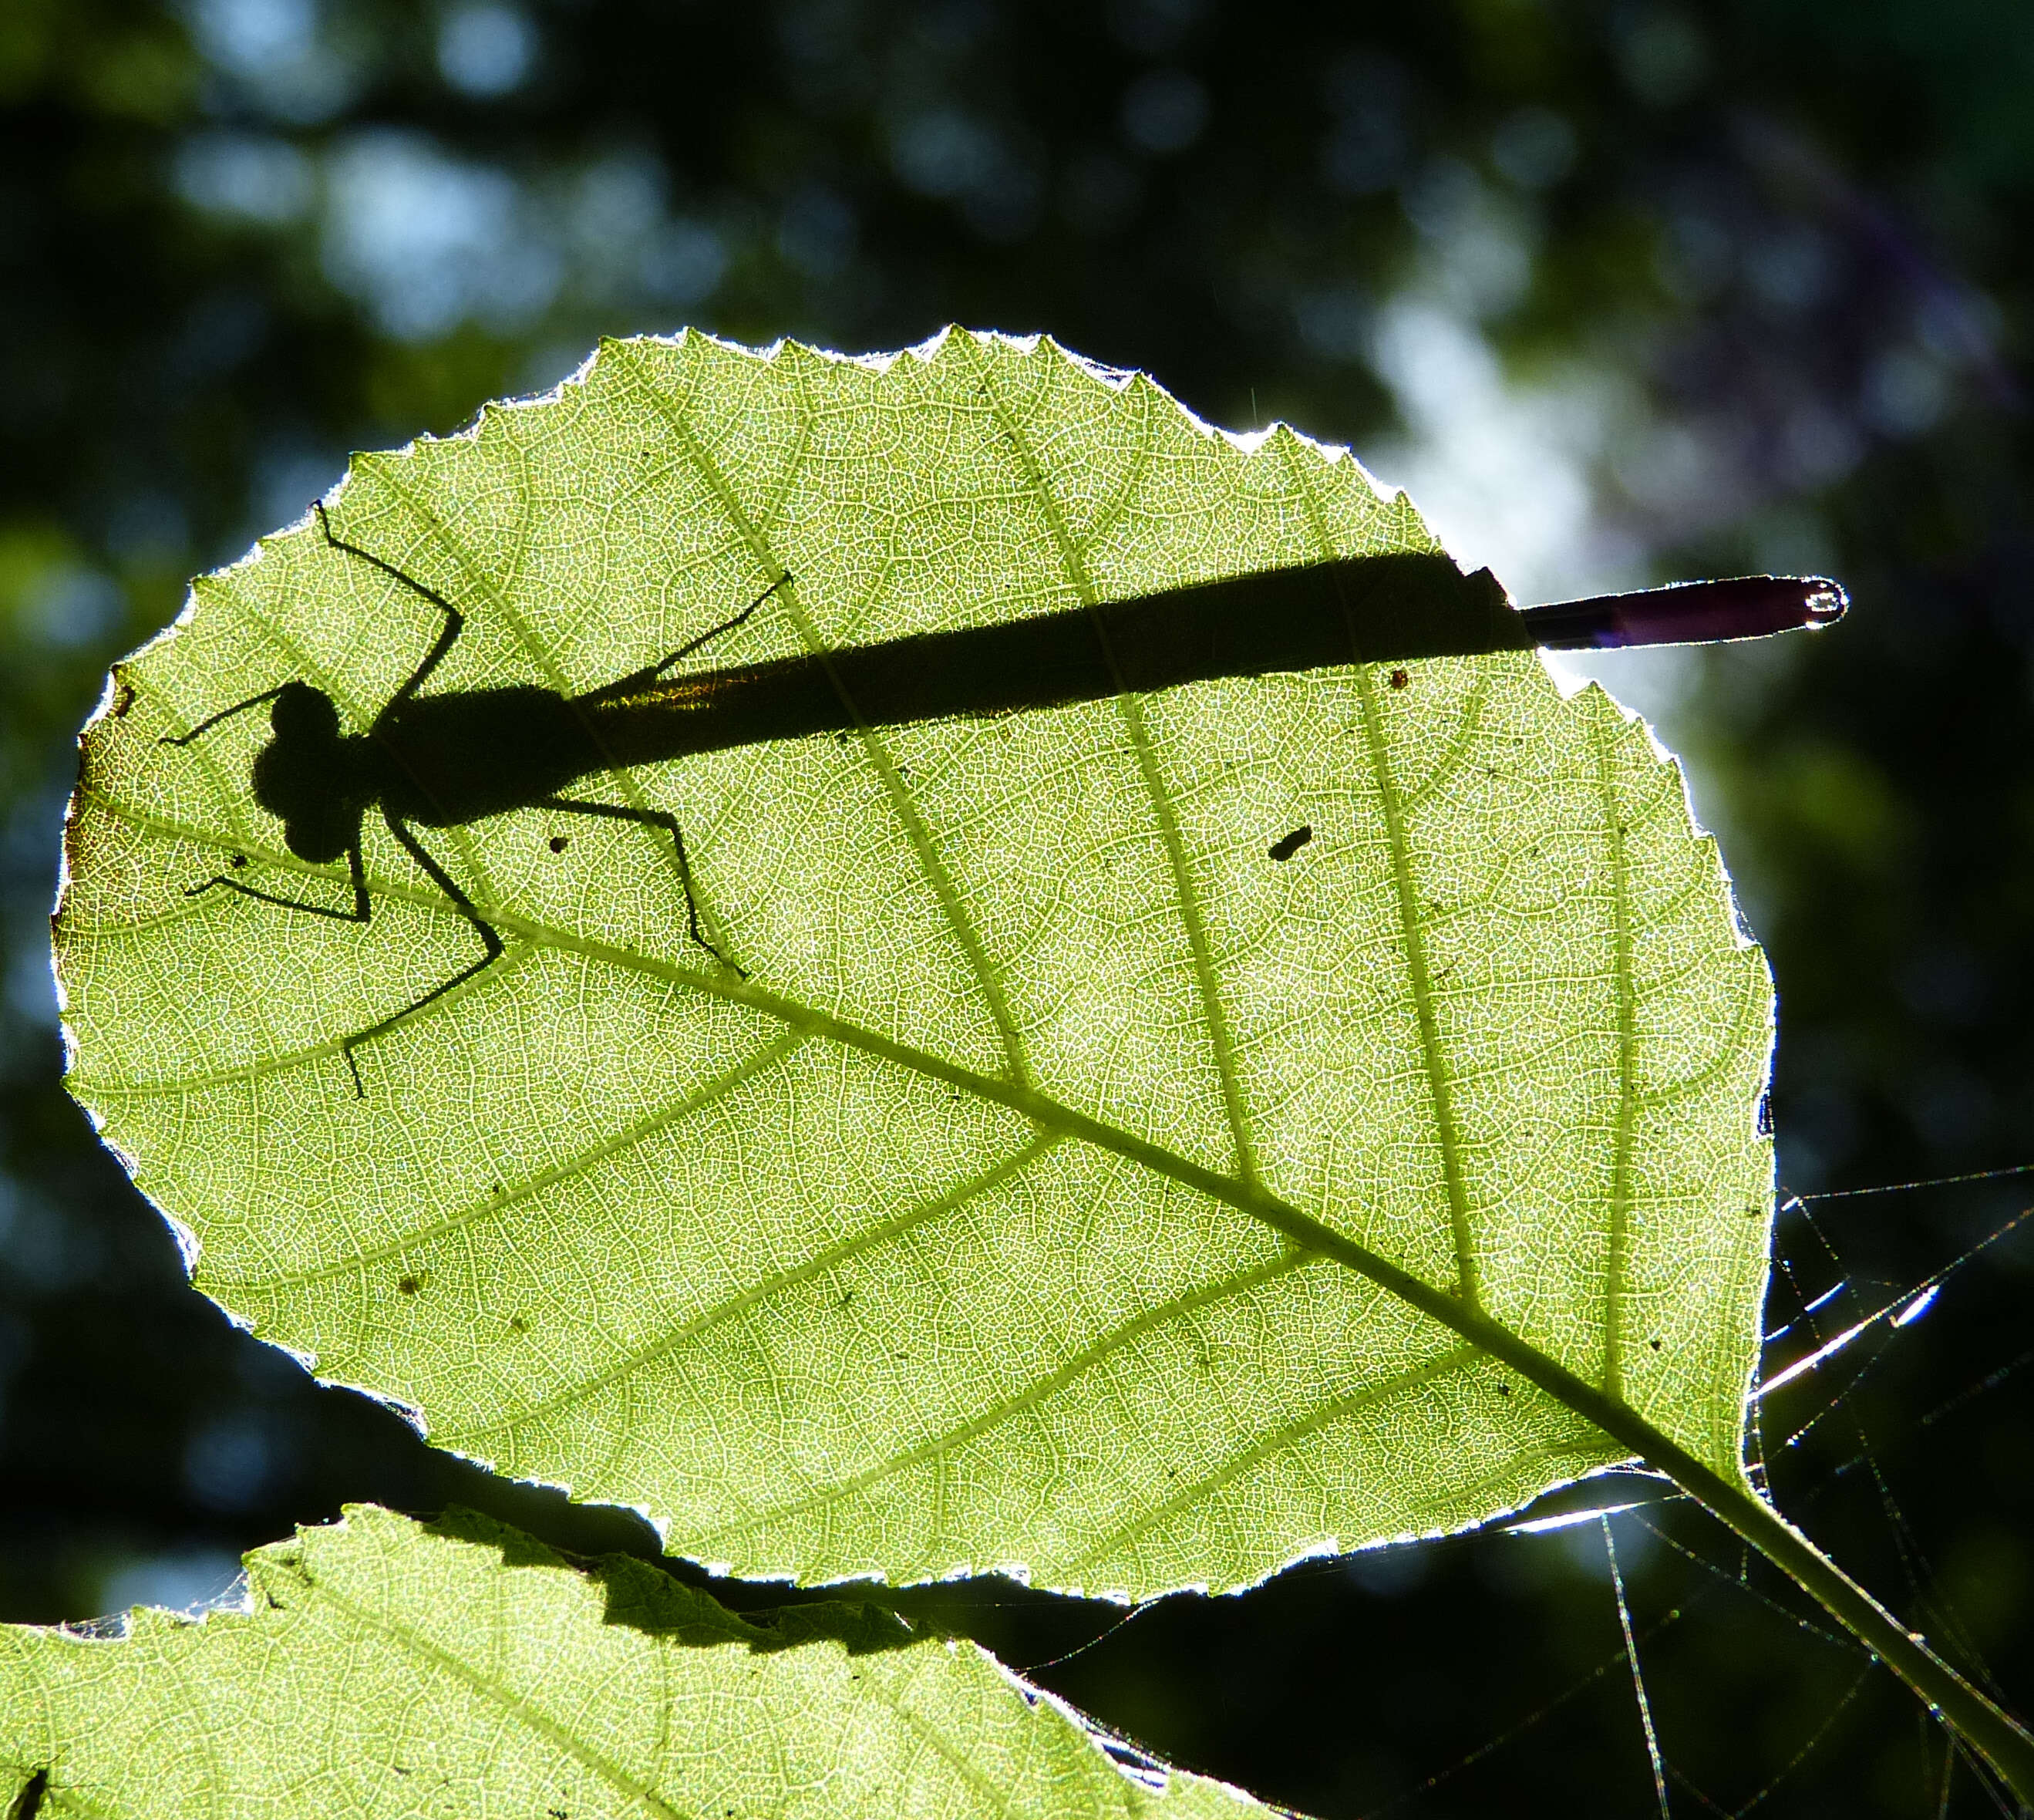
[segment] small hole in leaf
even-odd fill
[[[1661,1339],[1655,1338],[1649,1340],[1648,1343],[1650,1349],[1657,1353],[1662,1350],[1663,1344]]]
[[[237,854],[231,857],[231,865],[236,869],[245,868],[249,863],[246,855]]]
[[[1312,839],[1312,830],[1309,825],[1301,825],[1271,845],[1267,850],[1268,857],[1274,861],[1283,863],[1290,860],[1298,850]]]
[[[569,837],[562,835],[552,836],[548,842],[550,851],[554,854],[562,854],[569,845]]]

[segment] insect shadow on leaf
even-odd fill
[[[355,1051],[485,970],[506,951],[501,936],[418,836],[417,827],[449,827],[530,806],[651,826],[670,834],[685,891],[690,939],[716,960],[747,977],[703,934],[682,829],[670,812],[591,801],[558,794],[570,783],[621,762],[603,736],[602,710],[652,690],[670,667],[745,621],[792,577],[782,573],[741,611],[653,663],[587,694],[570,698],[538,685],[519,685],[425,696],[418,692],[462,635],[465,616],[440,593],[334,532],[322,501],[313,508],[328,544],[388,575],[439,610],[445,622],[433,646],[362,735],[344,734],[332,697],[301,679],[286,682],[223,710],[162,744],[182,747],[242,711],[269,703],[272,738],[254,760],[251,783],[257,802],[283,820],[289,851],[313,865],[346,860],[353,902],[347,909],[305,902],[220,874],[186,889],[194,897],[220,887],[265,904],[328,919],[367,925],[373,918],[362,850],[362,820],[377,806],[392,836],[478,934],[484,951],[478,959],[387,1017],[344,1038],[340,1046],[358,1096],[366,1098]]]
[[[648,827],[671,838],[692,944],[736,975],[749,976],[704,933],[685,838],[674,814],[561,794],[587,777],[751,744],[962,717],[981,718],[1174,688],[1187,683],[1402,659],[1528,648],[1537,643],[1657,642],[1661,636],[1748,636],[1840,614],[1843,596],[1833,584],[1758,578],[1514,610],[1488,569],[1466,575],[1440,553],[1396,552],[1255,572],[1075,609],[702,673],[668,674],[684,659],[743,625],[794,578],[782,569],[747,606],[651,664],[573,696],[535,684],[422,693],[463,631],[465,616],[440,592],[335,531],[322,500],[312,508],[328,547],[389,577],[444,616],[435,642],[362,734],[344,733],[333,698],[302,679],[287,681],[221,710],[162,744],[184,747],[238,714],[267,704],[272,737],[254,758],[250,784],[257,804],[282,820],[288,851],[314,866],[347,862],[351,906],[306,902],[220,873],[186,888],[193,898],[220,888],[284,910],[365,926],[373,920],[361,840],[364,817],[377,809],[390,835],[479,938],[479,957],[388,1015],[343,1038],[340,1046],[358,1097],[366,1097],[355,1052],[484,972],[506,953],[506,942],[418,834],[534,808]],[[1270,849],[1273,860],[1286,860],[1311,834],[1301,827]]]

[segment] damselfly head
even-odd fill
[[[313,863],[331,863],[345,854],[358,824],[359,809],[351,792],[340,786],[347,767],[336,707],[328,695],[308,684],[293,681],[277,692],[270,714],[274,737],[255,756],[252,774],[253,792],[258,804],[284,822],[286,843],[295,855]]]

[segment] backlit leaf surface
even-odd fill
[[[42,1814],[344,1820],[395,1815],[549,1815],[557,1820],[737,1815],[989,1817],[1186,1816],[1241,1820],[1269,1811],[1222,1785],[1178,1773],[1122,1769],[1064,1708],[1022,1691],[973,1645],[911,1639],[892,1617],[824,1604],[751,1624],[649,1567],[618,1556],[578,1571],[517,1534],[472,1518],[434,1533],[385,1510],[356,1507],[343,1522],[250,1555],[250,1609],[209,1612],[202,1622],[137,1608],[121,1638],[0,1627],[0,1802],[10,1803],[39,1771],[48,1778]]]
[[[197,585],[188,621],[124,666],[87,741],[58,943],[81,1095],[157,1203],[196,1235],[199,1286],[321,1372],[414,1405],[439,1444],[654,1515],[674,1549],[753,1573],[914,1577],[1014,1563],[1046,1584],[1132,1593],[1252,1582],[1304,1552],[1466,1525],[1626,1450],[1362,1273],[1290,1243],[1247,1209],[1270,1195],[1493,1319],[1736,1480],[1769,1230],[1771,1150],[1755,1128],[1773,1017],[1764,958],[1741,936],[1713,845],[1692,828],[1678,770],[1597,689],[1563,701],[1531,652],[1266,677],[1034,713],[755,746],[595,779],[585,794],[674,811],[685,827],[708,931],[748,982],[689,942],[674,851],[655,832],[524,809],[431,836],[433,850],[508,939],[506,961],[358,1052],[366,1098],[356,1099],[337,1045],[475,958],[474,933],[370,816],[367,929],[187,888],[219,872],[340,905],[343,881],[293,859],[248,788],[263,716],[243,714],[184,749],[158,742],[261,689],[307,677],[361,730],[429,649],[441,616],[306,523]],[[797,581],[691,663],[705,668],[1034,613],[1326,555],[1434,548],[1414,512],[1349,459],[1280,429],[1253,447],[1209,430],[1148,381],[1098,370],[1053,347],[960,333],[886,362],[737,349],[697,336],[612,344],[553,399],[488,409],[471,434],[357,460],[331,513],[341,533],[460,605],[468,627],[430,689],[532,682],[580,692],[652,661],[736,611],[786,569]],[[1283,864],[1267,848],[1303,824],[1314,838]]]

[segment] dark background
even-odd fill
[[[1274,0],[816,0],[715,6],[572,0],[410,6],[363,0],[6,0],[0,32],[0,857],[7,944],[0,1083],[0,1616],[47,1621],[220,1593],[241,1551],[365,1498],[416,1511],[477,1503],[567,1546],[649,1546],[640,1525],[507,1486],[433,1454],[392,1416],[257,1346],[188,1289],[173,1244],[64,1098],[45,929],[73,735],[114,658],[176,611],[186,579],[300,513],[353,449],[455,429],[483,399],[551,384],[603,334],[695,325],[758,343],[786,333],[855,351],[902,347],[949,321],[1054,334],[1092,357],[1147,369],[1213,422],[1244,428],[1279,417],[1356,449],[1524,598],[1766,568],[1840,575],[1857,604],[1834,634],[1626,665],[1612,683],[1682,750],[1780,978],[1784,1026],[1773,1105],[1788,1188],[1844,1191],[2034,1161],[2027,934],[2034,902],[2034,699],[2025,353],[2034,287],[2034,10],[2021,0],[1743,0],[1685,6],[1487,0],[1308,6]],[[1133,1619],[984,1582],[912,1601],[1045,1681],[1154,1750],[1318,1814],[1656,1811],[1597,1523],[1543,1535],[1490,1535],[1301,1567],[1242,1599],[1173,1600]],[[1875,1332],[1766,1408],[1763,1442],[1782,1507],[2010,1704],[2034,1709],[2029,1224],[1953,1272],[1925,1320]],[[1656,1502],[1615,1525],[1675,1808],[1791,1814],[1980,1814],[1996,1804],[1907,1697],[1693,1509]],[[1953,1261],[2025,1204],[2010,1177],[1795,1206],[1781,1219],[1774,1367]]]

